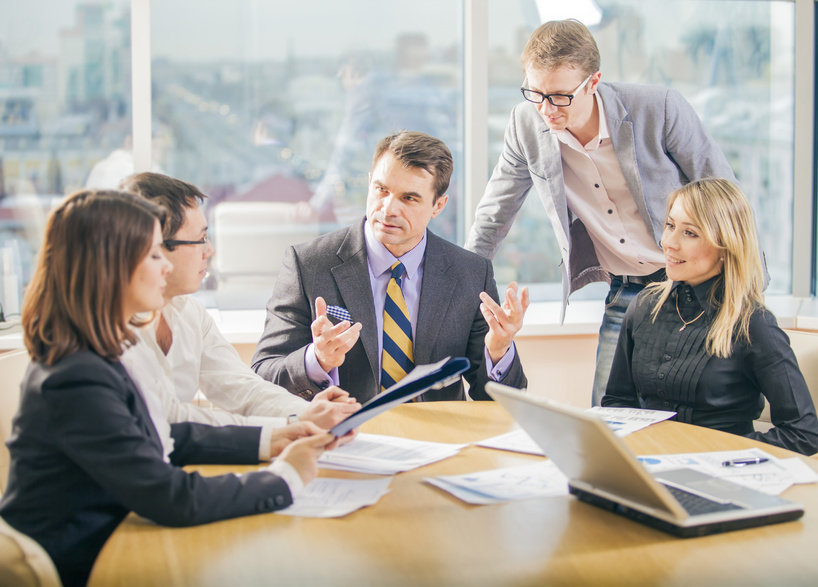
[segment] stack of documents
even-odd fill
[[[426,482],[448,492],[467,503],[478,505],[501,503],[506,501],[539,497],[568,495],[567,479],[551,461],[534,463],[534,464],[461,475],[439,476],[425,479]]]
[[[742,485],[770,495],[778,495],[794,484],[818,482],[818,474],[799,458],[778,459],[760,449],[745,449],[747,450],[661,455],[638,456],[639,460],[653,473],[664,470],[684,467],[692,469]],[[725,462],[757,459],[764,462],[741,466],[725,466]]]
[[[334,450],[325,452],[319,459],[319,466],[323,468],[382,475],[392,475],[432,463],[453,456],[468,444],[449,444],[414,440],[389,436],[360,433],[355,440]]]
[[[623,437],[652,424],[671,418],[677,412],[626,408],[593,407],[585,411],[601,417],[617,436]],[[481,441],[475,444],[484,447],[543,456],[542,450],[525,431],[519,429],[511,432]]]
[[[361,508],[373,505],[384,495],[389,491],[388,486],[391,481],[390,477],[381,479],[367,480],[352,480],[328,478],[316,478],[306,486],[303,493],[297,496],[294,504],[275,513],[292,516],[326,518],[344,516]]]

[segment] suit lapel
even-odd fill
[[[378,338],[377,324],[374,312],[374,302],[371,290],[362,222],[357,226],[350,227],[336,254],[342,262],[331,269],[336,285],[346,308],[354,320],[362,324],[361,340],[372,371],[373,376],[376,382],[380,380],[378,373]]]
[[[425,364],[431,362],[431,357],[435,341],[438,340],[440,331],[444,324],[446,315],[457,285],[457,280],[449,271],[451,260],[440,245],[441,239],[427,229],[427,245],[423,267],[423,281],[421,287],[418,312],[418,321],[414,346],[415,364]]]

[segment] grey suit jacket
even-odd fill
[[[675,90],[657,86],[601,83],[597,88],[604,107],[612,143],[623,175],[645,223],[658,244],[662,236],[667,195],[691,181],[711,177],[737,181],[724,155],[687,101]],[[569,213],[565,190],[559,140],[550,131],[532,103],[524,102],[514,107],[505,135],[504,149],[476,212],[475,220],[465,247],[491,259],[509,230],[530,188],[535,188],[548,214],[561,251],[563,279],[563,319],[568,295],[594,281],[609,281],[609,275],[600,265],[592,242],[583,223]]]
[[[339,385],[362,403],[379,393],[379,381],[378,332],[368,269],[363,222],[288,249],[271,298],[268,303],[265,328],[252,361],[254,370],[263,377],[308,400],[321,389],[306,376],[305,349],[312,341],[310,325],[315,318],[314,305],[316,297],[322,296],[327,304],[346,307],[354,321],[363,323],[360,338],[348,353],[339,371]],[[489,399],[483,387],[488,380],[484,356],[484,340],[488,327],[479,309],[479,293],[484,290],[497,301],[497,293],[491,262],[444,240],[428,231],[414,348],[416,365],[431,363],[449,356],[462,356],[470,359],[471,367],[464,375],[470,386],[469,395],[474,399]],[[423,401],[465,399],[462,381],[441,390],[427,392],[421,397]],[[502,377],[502,383],[516,387],[525,387],[527,382],[517,355],[512,365]]]

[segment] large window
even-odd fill
[[[129,150],[131,89],[130,78],[130,3],[126,0],[108,0],[101,2],[54,0],[31,0],[24,2],[3,0],[0,21],[0,302],[6,318],[19,314],[22,291],[30,279],[33,262],[40,247],[46,215],[55,201],[95,180],[92,176],[112,166],[101,162],[134,167]]]
[[[489,91],[490,127],[489,148],[491,168],[497,162],[502,146],[504,132],[512,106],[521,100],[519,90],[523,78],[519,58],[529,34],[544,20],[573,17],[586,22],[597,40],[602,58],[602,80],[664,85],[675,88],[687,98],[726,155],[754,207],[771,277],[770,293],[791,293],[794,100],[794,2],[667,0],[652,3],[636,0],[577,0],[573,3],[489,0]],[[545,212],[536,194],[530,194],[514,227],[494,260],[498,278],[547,283],[560,281],[560,255]],[[545,289],[554,298],[560,295],[558,287]]]
[[[369,0],[317,0],[308,4],[246,0],[152,0],[150,25],[138,29],[137,38],[151,38],[152,168],[198,184],[209,196],[207,211],[217,252],[205,289],[257,307],[268,296],[285,246],[362,219],[373,145],[385,134],[403,128],[423,130],[443,139],[454,153],[455,170],[447,213],[432,222],[432,230],[458,244],[464,241],[463,176],[467,153],[464,144],[463,15],[467,0],[418,0],[408,3]],[[489,169],[497,162],[510,110],[520,99],[520,53],[530,33],[545,19],[575,17],[589,25],[601,48],[603,79],[673,86],[685,95],[723,149],[754,206],[771,276],[770,293],[790,293],[792,280],[795,1],[717,0],[573,0],[488,0],[488,87],[467,90],[488,93]],[[113,187],[135,168],[131,147],[131,6],[146,7],[146,0],[0,0],[0,302],[6,315],[16,315],[39,248],[47,212],[59,198],[81,187]],[[537,195],[531,195],[494,261],[498,282],[519,280],[534,287],[537,300],[560,298],[560,258],[548,219]],[[602,295],[603,288],[591,286],[573,297]]]
[[[157,162],[167,173],[197,184],[209,197],[207,213],[216,250],[207,287],[232,292],[257,288],[267,295],[286,246],[363,219],[371,158],[378,139],[403,128],[423,131],[442,139],[454,153],[456,171],[446,212],[431,223],[431,229],[448,240],[461,241],[458,204],[462,169],[462,48],[458,0],[422,0],[406,3],[371,0],[321,0],[307,4],[237,0],[225,11],[222,3],[197,0],[168,0],[152,3],[152,38],[153,114],[165,139]]]

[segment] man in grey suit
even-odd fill
[[[678,92],[666,88],[624,83],[601,83],[600,58],[596,42],[588,29],[576,20],[546,22],[533,33],[521,55],[526,78],[521,92],[527,101],[514,107],[505,135],[504,149],[477,210],[465,247],[492,259],[531,187],[535,188],[546,209],[561,251],[563,282],[562,321],[569,294],[595,281],[611,282],[600,333],[592,402],[597,406],[604,394],[621,323],[628,305],[647,284],[664,279],[665,260],[660,245],[664,222],[666,197],[677,188],[700,178],[719,177],[737,181],[726,159],[689,104]]]
[[[264,331],[252,361],[257,374],[307,399],[330,384],[340,385],[362,403],[377,394],[385,383],[389,359],[383,361],[388,343],[383,333],[385,305],[392,299],[387,291],[397,283],[411,328],[410,354],[414,364],[432,363],[448,356],[466,356],[472,363],[465,375],[471,399],[490,400],[483,387],[491,379],[519,388],[527,384],[512,338],[520,328],[529,301],[526,287],[518,293],[516,282],[510,285],[500,306],[490,261],[442,239],[427,230],[428,223],[445,209],[453,162],[449,149],[439,140],[423,133],[402,131],[384,138],[377,146],[370,175],[366,218],[360,223],[288,249],[270,301]],[[420,397],[423,401],[466,399],[462,380],[443,389],[430,391]]]

